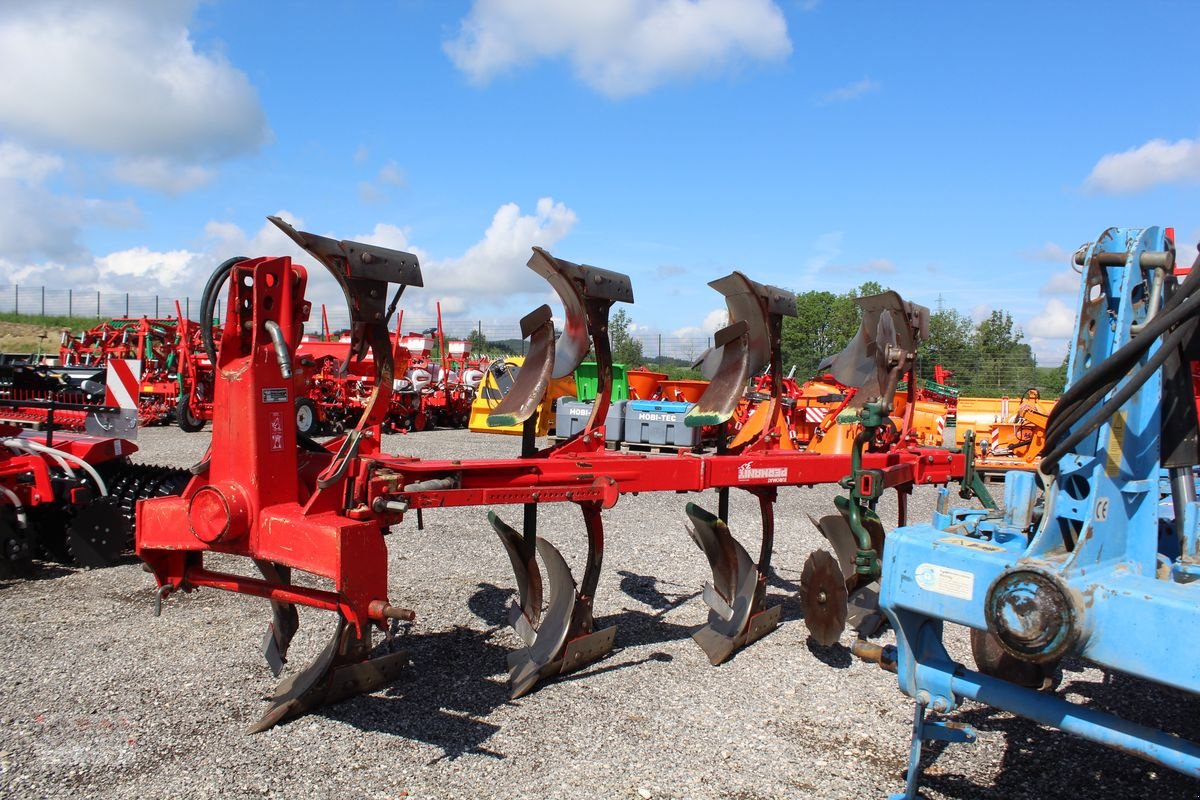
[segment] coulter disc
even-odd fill
[[[826,647],[837,642],[845,628],[849,611],[846,583],[836,558],[826,550],[816,550],[806,561],[802,572],[800,597],[807,626],[813,639]]]

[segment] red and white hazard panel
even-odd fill
[[[137,409],[139,405],[140,383],[142,368],[142,360],[134,359],[128,360],[110,360],[107,365],[106,376],[106,391],[105,404],[123,409]]]

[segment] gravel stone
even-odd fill
[[[0,642],[0,797],[216,797],[495,798],[864,798],[901,790],[908,753],[912,708],[891,674],[850,657],[851,633],[828,649],[810,644],[796,595],[804,558],[824,541],[807,518],[831,513],[836,486],[782,489],[769,602],[783,606],[781,628],[719,667],[712,667],[689,635],[707,616],[699,594],[708,576],[706,561],[685,533],[683,507],[689,499],[715,511],[716,498],[663,493],[626,497],[605,514],[606,560],[595,604],[598,626],[618,625],[616,647],[606,658],[513,702],[506,691],[505,657],[519,641],[503,622],[515,586],[507,558],[480,508],[429,510],[419,531],[413,514],[388,537],[392,601],[419,614],[395,644],[411,653],[412,664],[394,685],[252,737],[243,732],[261,714],[276,682],[258,650],[270,611],[260,599],[210,590],[168,598],[161,618],[152,616],[153,582],[136,561],[91,572],[45,564],[35,579],[0,583]],[[978,744],[926,747],[924,793],[927,798],[1062,798],[1197,797],[1200,783],[1143,761],[970,702],[949,717],[977,726]],[[1073,699],[1200,740],[1194,696],[1067,662],[1062,689]],[[387,451],[431,458],[516,456],[519,439],[449,430],[384,437]],[[139,462],[188,466],[201,458],[210,436],[154,427],[140,431]],[[539,529],[577,566],[585,553],[582,520],[573,505],[543,505]],[[331,614],[305,609],[285,675],[314,658],[334,628]],[[746,493],[733,493],[730,526],[753,554],[758,546],[757,503]],[[929,519],[935,490],[921,486],[909,503],[914,522]],[[955,657],[970,664],[967,637],[955,628],[946,637]],[[250,571],[238,558],[212,558],[215,568]],[[519,524],[521,509],[506,506],[497,512]],[[889,501],[880,508],[885,521],[895,521],[895,505]]]

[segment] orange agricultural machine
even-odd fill
[[[877,574],[880,546],[862,524],[886,490],[897,491],[903,520],[906,494],[917,484],[943,484],[967,473],[965,454],[898,441],[876,453],[867,447],[890,410],[896,382],[912,363],[928,312],[889,293],[876,299],[865,316],[861,340],[835,360],[835,375],[856,388],[863,428],[850,455],[821,455],[784,449],[773,434],[783,398],[779,340],[783,317],[796,314],[794,294],[733,273],[710,284],[724,296],[731,323],[716,334],[705,364],[711,379],[687,415],[688,428],[728,424],[751,376],[769,366],[772,377],[764,433],[739,447],[671,455],[606,450],[604,429],[613,370],[607,326],[612,304],[633,301],[632,284],[623,274],[560,259],[536,247],[528,265],[549,282],[563,304],[565,323],[557,339],[550,306],[542,306],[521,320],[528,353],[511,386],[488,416],[492,424],[522,426],[522,453],[517,458],[432,460],[383,454],[379,436],[396,377],[408,371],[407,350],[394,354],[387,323],[405,287],[423,285],[417,256],[357,242],[339,241],[296,230],[281,219],[270,220],[334,275],[350,303],[352,360],[373,359],[374,388],[356,428],[322,445],[300,442],[289,420],[301,329],[311,310],[305,298],[307,270],[286,256],[227,261],[211,279],[202,305],[209,306],[228,282],[228,315],[218,356],[212,445],[182,497],[146,500],[138,505],[137,551],[154,575],[160,600],[205,587],[250,594],[272,602],[264,655],[278,675],[299,622],[298,605],[328,610],[336,616],[332,640],[314,663],[284,680],[254,732],[393,681],[408,658],[403,653],[373,653],[372,631],[415,618],[415,612],[390,603],[385,532],[413,512],[457,506],[523,506],[520,531],[492,511],[488,517],[513,566],[518,596],[508,618],[524,645],[508,658],[513,696],[529,692],[540,682],[600,659],[613,646],[615,631],[594,614],[604,546],[603,513],[628,492],[715,492],[718,514],[687,504],[690,533],[712,567],[712,580],[702,592],[710,614],[693,638],[714,665],[775,629],[780,610],[765,603],[779,487],[841,482],[852,489],[845,506],[856,574]],[[591,348],[597,365],[597,394],[586,424],[567,440],[540,451],[536,447],[537,412],[553,379],[570,376]],[[538,506],[566,502],[580,510],[587,548],[582,577],[577,581],[555,543],[538,531]],[[754,559],[726,525],[731,489],[746,491],[758,500],[763,533]],[[206,558],[212,553],[252,560],[262,577],[218,570]],[[832,574],[816,570],[804,589],[819,597]],[[298,571],[326,579],[321,587],[291,578]],[[388,302],[389,283],[399,286]]]
[[[1031,388],[1025,392],[1021,399],[961,397],[958,403],[958,414],[955,429],[955,444],[962,447],[968,431],[974,435],[977,463],[980,469],[991,471],[1001,471],[1009,469],[1031,469],[1036,467],[1044,446],[1047,421],[1056,401],[1041,399],[1039,390]]]

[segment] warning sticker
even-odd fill
[[[287,388],[264,388],[262,391],[262,401],[264,404],[287,403],[289,398]]]
[[[953,545],[973,550],[988,552],[996,552],[1003,551],[1004,548],[997,545],[986,542],[980,540],[954,536],[949,536],[938,540],[938,544],[946,544]]]
[[[1126,415],[1125,411],[1120,411],[1112,417],[1110,422],[1111,432],[1106,451],[1105,472],[1108,477],[1113,478],[1119,476],[1126,428]]]
[[[928,563],[923,563],[917,567],[915,578],[917,585],[924,590],[968,601],[972,599],[973,593],[974,575],[969,572]]]
[[[284,448],[284,423],[282,411],[272,411],[270,414],[270,450],[275,451],[282,451]]]

